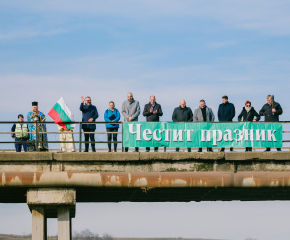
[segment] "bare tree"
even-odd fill
[[[76,240],[101,240],[101,237],[96,233],[91,232],[89,229],[86,229],[80,232],[76,232],[76,230],[73,235],[73,239]]]
[[[103,235],[103,240],[113,240],[113,237],[110,235],[106,233],[104,234]]]

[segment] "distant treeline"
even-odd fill
[[[96,233],[91,232],[91,231],[87,229],[80,232],[75,231],[73,234],[73,240],[218,240],[216,239],[211,239],[191,238],[184,238],[180,237],[176,238],[113,238],[111,235],[107,234],[103,234],[103,236],[100,236]],[[31,240],[31,234],[27,235],[16,235],[0,234],[0,240]],[[57,240],[57,236],[50,236],[46,239],[49,240]],[[248,238],[244,240],[256,240],[258,239],[252,238]]]
[[[73,234],[73,240],[114,240],[114,238],[110,235],[106,233],[101,237],[99,234],[91,232],[89,229],[87,229],[80,232],[76,232],[76,230]]]

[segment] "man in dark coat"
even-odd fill
[[[246,100],[245,107],[243,107],[242,111],[239,115],[238,117],[238,121],[243,122],[243,121],[247,122],[255,122],[260,120],[260,115],[255,111],[254,107],[251,106],[251,102]],[[252,151],[252,147],[246,147],[246,151]],[[256,117],[256,119],[253,118]]]
[[[192,122],[193,120],[193,114],[191,108],[187,107],[186,108],[186,104],[185,100],[181,100],[180,102],[180,106],[174,109],[174,111],[172,117],[172,121],[175,122]],[[191,148],[188,148],[188,152],[191,152]],[[179,150],[179,148],[176,148],[177,153]]]
[[[223,96],[222,99],[222,104],[219,105],[218,114],[218,120],[221,122],[232,122],[233,119],[235,115],[235,108],[233,104],[228,102],[228,96]],[[220,151],[222,152],[226,149],[222,147]],[[233,151],[233,148],[230,148],[230,151]]]
[[[98,117],[99,116],[98,113],[96,106],[92,105],[91,102],[91,98],[89,97],[84,98],[82,95],[81,100],[80,111],[82,111],[82,121],[85,122],[94,122]],[[96,126],[96,124],[82,124],[82,128],[84,132],[95,132]],[[85,142],[88,142],[90,137],[91,142],[95,142],[94,134],[92,133],[86,133],[88,134],[84,134],[85,138]],[[89,143],[85,143],[85,152],[88,152],[89,148]],[[95,147],[95,143],[91,143],[92,151],[92,152],[96,152]],[[84,103],[85,101],[85,105]]]
[[[282,108],[279,103],[275,102],[274,100],[274,96],[272,95],[268,95],[267,98],[267,102],[262,108],[259,113],[260,113],[261,116],[265,116],[265,122],[279,122],[279,114],[280,116],[283,112]],[[272,149],[268,148],[267,147],[266,151],[270,151]],[[281,149],[277,147],[277,151],[281,151]]]
[[[156,99],[155,96],[150,96],[149,103],[145,105],[143,113],[143,116],[145,116],[147,122],[159,122],[159,117],[163,115],[162,109],[160,104],[156,103]],[[150,147],[146,147],[146,152],[148,152],[150,151]],[[158,147],[154,147],[154,151],[157,152],[158,152]]]

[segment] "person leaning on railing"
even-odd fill
[[[260,120],[260,116],[251,105],[251,103],[250,101],[246,101],[245,106],[242,110],[238,117],[238,121],[243,122],[251,121],[258,122]],[[244,151],[252,151],[252,147],[246,147],[246,150]],[[256,119],[253,118],[256,117]]]
[[[211,108],[207,107],[207,106],[204,100],[200,100],[200,107],[195,110],[193,117],[193,121],[196,122],[213,122],[215,118],[214,114]],[[209,152],[213,152],[212,148],[207,148],[208,153]],[[198,152],[202,152],[202,148],[200,148],[199,147]]]
[[[154,95],[150,96],[149,103],[144,106],[143,116],[145,116],[147,122],[159,122],[159,119],[163,114],[160,104],[156,103],[156,99]],[[150,147],[146,147],[146,152],[150,152]],[[157,152],[158,152],[158,147],[154,147],[154,151]]]
[[[221,122],[232,122],[233,119],[235,115],[235,108],[234,104],[228,102],[228,96],[223,96],[222,99],[222,104],[219,105],[218,114],[218,120]],[[225,150],[225,148],[221,148],[221,150],[219,151],[224,152]],[[233,149],[231,146],[230,151],[233,151]]]
[[[279,103],[275,102],[274,99],[274,95],[268,95],[267,98],[267,102],[262,108],[259,113],[260,113],[260,115],[265,117],[265,122],[279,122],[279,114],[280,116],[283,112],[282,108]],[[266,151],[271,151],[271,148],[267,148]],[[281,151],[281,148],[277,148],[277,151]]]
[[[180,102],[180,106],[174,109],[174,111],[172,117],[172,121],[175,122],[193,122],[193,114],[191,108],[187,107],[186,104],[185,100],[182,99]],[[179,148],[176,148],[176,152],[179,152]],[[191,148],[188,148],[188,152],[191,152]]]
[[[118,122],[120,119],[120,114],[118,110],[118,109],[115,108],[115,104],[112,100],[110,103],[109,101],[109,108],[105,111],[104,116],[105,121],[108,122]],[[114,152],[117,152],[117,133],[107,133],[108,149],[110,150],[107,152],[111,152],[111,142],[113,136],[114,146]],[[119,124],[106,124],[106,128],[107,132],[118,132],[119,126]]]
[[[13,125],[11,129],[11,132],[13,132],[12,137],[13,138],[15,139],[15,142],[24,142],[22,143],[15,143],[16,152],[21,152],[21,146],[23,146],[24,151],[27,152],[27,143],[26,143],[29,139],[29,132],[28,125],[23,123],[22,124],[24,117],[22,114],[19,114],[18,117],[18,121],[19,123]]]
[[[127,100],[123,102],[122,107],[122,115],[124,116],[124,120],[125,122],[130,121],[128,122],[134,121],[138,121],[138,117],[140,114],[140,107],[139,102],[134,99],[132,93],[129,92],[127,95]],[[135,147],[135,152],[139,152],[139,148],[137,147]],[[125,147],[125,152],[128,152],[129,148],[127,147]]]
[[[98,117],[99,116],[98,113],[96,106],[92,105],[91,103],[91,99],[88,95],[85,99],[82,95],[81,100],[80,111],[82,111],[82,121],[85,122],[94,122]],[[82,124],[82,128],[84,132],[95,132],[96,126],[96,124]],[[91,142],[95,142],[94,133],[86,133],[84,134],[85,140],[85,142],[88,142],[90,137]],[[89,143],[85,143],[85,152],[88,152],[89,150]],[[92,152],[96,152],[95,147],[95,143],[91,143],[92,151]]]

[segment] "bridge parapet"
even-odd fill
[[[0,172],[229,172],[252,171],[270,171],[285,172],[290,171],[290,152],[234,152],[198,153],[177,152],[155,153],[64,153],[0,153]]]

